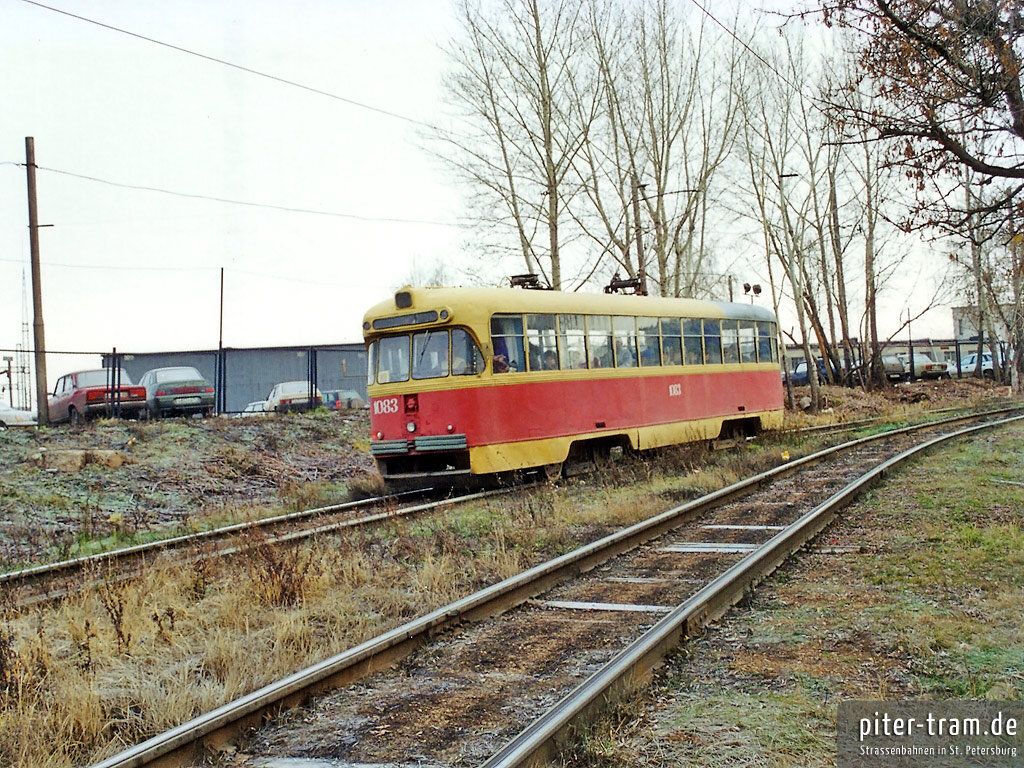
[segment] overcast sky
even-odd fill
[[[15,0],[4,0],[0,42],[5,53],[0,68],[0,273],[0,347],[12,347],[20,340],[23,272],[30,278],[25,169],[24,137],[35,138],[40,223],[54,226],[40,230],[47,346],[55,350],[215,348],[218,340],[219,267],[226,268],[224,342],[231,346],[359,341],[364,308],[386,296],[415,260],[429,264],[458,250],[459,231],[453,227],[459,201],[434,160],[419,148],[417,125],[205,60]],[[57,8],[415,119],[429,120],[436,113],[443,58],[438,45],[451,33],[443,2],[203,2],[187,0],[172,4],[130,1],[56,3]],[[373,221],[227,204],[108,185],[64,173],[140,187],[374,219],[406,219],[440,224]]]
[[[54,225],[40,230],[47,348],[54,350],[97,351],[112,348],[142,351],[216,348],[218,338],[219,269],[225,267],[224,342],[226,346],[284,345],[359,341],[361,314],[419,267],[458,261],[463,236],[455,225],[462,200],[441,165],[422,148],[417,124],[345,102],[349,99],[419,121],[440,120],[440,84],[446,62],[440,46],[456,31],[448,0],[301,0],[297,2],[180,0],[172,4],[135,0],[52,0],[48,5],[127,31],[329,93],[320,94],[252,74],[18,0],[3,0],[0,112],[0,349],[19,344],[24,310],[22,275],[29,279],[24,138],[35,138],[40,223]],[[320,215],[233,204],[114,185],[155,188],[188,195],[324,212]],[[921,334],[950,335],[947,311],[918,326]],[[66,366],[50,362],[51,381]]]

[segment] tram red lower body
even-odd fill
[[[744,371],[621,378],[542,381],[502,384],[500,377],[494,379],[494,385],[415,393],[414,403],[408,395],[376,397],[371,404],[372,435],[376,439],[392,440],[424,435],[464,434],[470,447],[648,426],[719,417],[742,418],[744,414],[782,409],[782,387],[778,371],[766,371]]]

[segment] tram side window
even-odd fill
[[[684,319],[682,322],[683,338],[685,353],[685,363],[688,365],[702,365],[704,362],[704,353],[702,329],[701,319]]]
[[[682,365],[684,361],[680,318],[661,318],[663,357],[663,365]]]
[[[706,364],[717,364],[722,363],[721,324],[719,320],[714,320],[704,319],[703,323],[705,358]]]
[[[772,361],[771,338],[771,324],[763,321],[756,322],[757,342],[757,353],[759,362],[765,363]]]
[[[555,370],[559,369],[557,342],[556,315],[550,314],[532,314],[527,316],[527,335],[529,366],[530,371],[545,370]]]
[[[778,346],[778,335],[776,323],[769,323],[770,331],[771,359],[774,362],[779,362],[780,358]]]
[[[416,332],[412,337],[413,365],[412,376],[418,380],[445,377],[449,376],[449,336],[447,330],[435,331]]]
[[[617,316],[613,318],[615,359],[617,367],[637,367],[636,342],[636,318]]]
[[[585,321],[583,315],[558,315],[559,335],[559,357],[562,369],[587,369],[587,355]]]
[[[451,331],[452,358],[452,375],[475,375],[484,371],[484,361],[482,353],[470,334],[465,330],[457,328]]]
[[[756,345],[755,326],[755,321],[739,321],[740,350],[741,362],[746,363],[757,363]]]
[[[377,364],[377,356],[378,342],[375,340],[368,345],[367,354],[367,385],[371,385],[375,383]]]
[[[659,322],[658,318],[642,317],[637,319],[637,336],[639,359],[640,365],[644,367],[657,366],[661,365],[661,356]]]
[[[521,371],[527,371],[524,350],[523,318],[519,315],[494,315],[491,319],[491,333],[494,352],[493,369],[495,373],[501,373]]]
[[[377,381],[382,384],[409,380],[410,367],[410,337],[406,334],[381,338],[379,344],[379,358],[377,368]]]
[[[721,322],[723,362],[728,363],[740,363],[739,344],[738,320],[723,320]]]
[[[588,344],[591,368],[609,368],[613,366],[611,317],[607,316],[587,316]]]

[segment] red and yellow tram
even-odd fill
[[[641,450],[781,427],[783,406],[776,322],[771,311],[750,305],[628,295],[568,293],[534,290],[475,288],[405,288],[364,315],[364,337],[368,346],[368,388],[371,412],[371,451],[384,479],[392,488],[431,484],[465,484],[517,470],[556,469],[572,458],[598,455],[616,447]]]

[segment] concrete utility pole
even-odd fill
[[[45,352],[45,338],[42,308],[40,257],[39,253],[38,218],[36,200],[36,191],[34,141],[33,137],[25,137],[30,239],[34,321],[34,355],[36,379],[37,423],[41,426],[45,426],[49,423],[47,397],[48,393]]]

